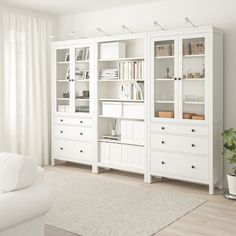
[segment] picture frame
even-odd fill
[[[86,70],[84,74],[84,78],[85,80],[89,80],[90,79],[90,75],[89,70]]]
[[[68,53],[66,53],[65,58],[65,62],[69,62],[70,60],[70,54]]]
[[[70,68],[67,68],[65,79],[65,80],[69,80],[70,78]]]
[[[88,48],[86,48],[85,59],[87,61],[89,61],[90,55],[90,49]]]
[[[81,61],[85,60],[85,49],[83,48],[79,49],[76,51],[76,61]]]

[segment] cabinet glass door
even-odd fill
[[[205,106],[205,90],[207,78],[206,73],[206,55],[205,51],[206,37],[193,37],[189,36],[186,38],[182,38],[180,49],[182,46],[182,53],[180,61],[183,64],[179,66],[182,68],[182,81],[180,91],[181,89],[181,96],[180,100],[182,100],[182,104],[180,108],[182,115],[182,119],[186,121],[189,120],[197,120],[201,121],[206,119],[205,114],[206,107]]]
[[[70,99],[70,51],[69,47],[64,49],[57,49],[56,52],[56,89],[55,93],[56,97],[56,111],[59,112],[70,112],[70,104],[71,106]]]
[[[152,97],[154,105],[153,114],[154,118],[175,119],[177,116],[177,92],[176,79],[177,79],[175,75],[177,74],[176,69],[177,58],[178,58],[176,51],[176,42],[177,42],[176,38],[172,38],[168,39],[162,39],[154,40],[152,44],[152,63],[153,67],[152,72],[153,76],[152,81],[154,92]]]
[[[90,47],[80,47],[76,48],[74,52],[75,52],[75,81],[75,112],[78,113],[89,113],[90,109]]]

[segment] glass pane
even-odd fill
[[[183,113],[183,119],[205,120],[205,79],[207,79],[205,75],[205,38],[192,38],[190,39],[183,39],[183,81],[182,85]]]
[[[174,118],[175,114],[174,113],[175,102],[174,100],[175,96],[174,91],[175,91],[174,78],[174,72],[175,70],[174,65],[175,61],[174,48],[174,40],[169,40],[167,41],[159,41],[155,42],[154,47],[154,81],[155,79],[154,86],[154,100],[155,106],[154,104],[155,117],[164,118]]]
[[[70,96],[69,92],[70,84],[69,86],[70,73],[69,68],[70,62],[70,58],[69,49],[60,49],[56,51],[56,88],[57,112],[70,112]]]
[[[90,52],[89,47],[85,47],[81,48],[77,48],[75,51],[75,112],[80,112],[87,113],[89,112],[90,96],[90,70],[89,72],[90,66],[89,67]]]

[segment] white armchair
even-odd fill
[[[44,172],[42,168],[29,164],[29,160],[15,154],[6,154],[0,154],[0,184],[5,187],[0,188],[0,236],[44,236],[44,229],[45,215],[50,209],[52,204],[51,197],[48,189],[43,182],[43,178]],[[20,165],[20,168],[8,163],[7,168],[3,168],[4,163],[6,163],[6,158],[24,158],[16,165]],[[11,167],[18,173],[12,173],[13,177],[19,176],[17,182],[12,178],[6,177],[4,182],[3,175],[8,175]],[[9,184],[7,188],[5,182]]]

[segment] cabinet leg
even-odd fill
[[[97,174],[99,174],[99,168],[97,166],[93,165],[92,168],[92,173]]]
[[[55,161],[52,157],[51,162],[51,166],[55,166]]]
[[[153,181],[152,176],[150,175],[144,175],[144,182],[147,183],[151,184]]]
[[[214,195],[214,184],[209,184],[209,193],[210,195]]]

